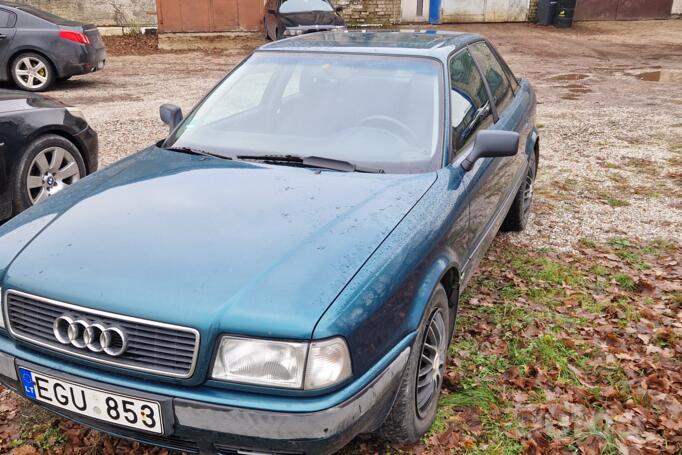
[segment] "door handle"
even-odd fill
[[[0,34],[0,40],[2,40],[6,38],[7,38],[7,36],[3,34]]]

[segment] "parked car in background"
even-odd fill
[[[345,29],[345,22],[338,12],[342,11],[342,7],[335,7],[327,0],[267,0],[265,8],[264,28],[267,39],[278,40],[284,37],[295,36],[313,32]]]
[[[56,80],[65,80],[73,76],[95,72],[104,68],[107,56],[104,42],[96,26],[67,20],[29,6],[4,2],[0,2],[0,81],[13,81],[19,89],[35,92],[48,90]]]
[[[530,212],[539,153],[535,94],[528,81],[517,79],[489,42],[474,34],[320,32],[264,45],[233,71],[184,120],[179,108],[164,104],[160,113],[172,132],[166,140],[110,166],[0,227],[0,281],[4,310],[0,335],[0,382],[38,404],[71,419],[122,436],[191,453],[326,453],[339,449],[359,433],[374,432],[391,441],[417,441],[434,422],[460,295],[498,230],[523,230]]]
[[[54,195],[97,169],[98,163],[98,136],[87,123],[81,111],[40,95],[17,91],[0,90],[0,222]]]

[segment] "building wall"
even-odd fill
[[[13,0],[18,3],[23,3],[47,11],[65,18],[95,24],[99,26],[147,26],[156,24],[156,5],[155,0]]]
[[[355,26],[370,26],[379,25],[386,26],[400,23],[401,17],[401,0],[332,0],[335,5],[344,6],[344,11],[341,13],[348,25]],[[428,0],[424,1],[428,6]]]

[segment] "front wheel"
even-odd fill
[[[12,77],[15,83],[20,89],[33,92],[40,92],[49,89],[54,82],[56,78],[55,70],[49,60],[40,54],[32,53],[24,53],[15,58],[12,64],[11,71]]]
[[[501,227],[502,231],[514,231],[518,232],[523,231],[526,227],[532,204],[534,192],[534,187],[537,168],[535,154],[532,154],[529,163],[526,175],[518,190],[513,203]]]
[[[439,284],[434,290],[421,323],[416,341],[413,346],[397,397],[392,409],[379,431],[379,435],[388,441],[400,443],[412,443],[418,441],[430,428],[436,416],[444,372],[447,364],[448,347],[450,339],[448,298],[445,289]]]
[[[19,213],[34,205],[43,201],[86,176],[86,167],[83,159],[77,147],[71,142],[63,137],[55,135],[45,135],[32,142],[27,148],[19,163],[14,192],[14,207],[15,213]]]

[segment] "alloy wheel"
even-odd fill
[[[33,90],[38,90],[47,84],[49,80],[49,69],[44,62],[37,58],[28,56],[20,59],[17,63],[15,69],[15,73],[20,83],[26,88]]]
[[[60,147],[50,147],[38,153],[30,165],[26,183],[26,188],[30,200],[32,204],[38,203],[55,194],[81,179],[81,172],[77,162],[72,153],[65,149]]]
[[[434,401],[438,398],[442,382],[444,368],[447,355],[447,332],[445,319],[441,310],[437,310],[431,318],[422,344],[416,381],[416,407],[419,418],[424,417]]]

